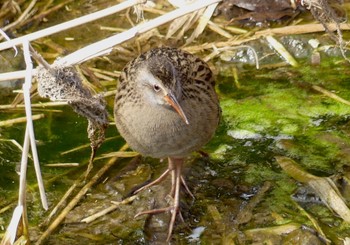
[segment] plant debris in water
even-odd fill
[[[75,112],[87,118],[88,122],[88,126],[87,131],[92,151],[88,169],[86,174],[88,174],[92,167],[92,163],[97,150],[101,145],[105,138],[105,131],[108,125],[108,113],[106,109],[106,104],[104,100],[100,95],[94,96],[92,94],[88,89],[83,86],[81,79],[73,67],[63,67],[53,65],[48,69],[42,66],[39,66],[37,74],[38,86],[38,91],[40,96],[55,101],[67,101],[69,105],[73,108]]]
[[[343,57],[349,61],[345,54],[344,47],[344,42],[342,32],[340,28],[340,23],[345,21],[347,18],[339,15],[334,8],[332,8],[328,0],[305,0],[300,2],[308,9],[309,9],[314,18],[320,22],[324,27],[326,31],[333,40],[340,46],[340,50],[342,53]],[[335,24],[335,27],[337,34],[334,34],[333,30],[329,24]],[[336,0],[337,3],[342,3],[342,0]]]

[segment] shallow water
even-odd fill
[[[327,239],[335,244],[339,244],[350,235],[350,226],[326,207],[308,185],[297,181],[284,171],[276,160],[275,156],[288,156],[309,173],[322,177],[331,177],[345,200],[349,202],[350,116],[350,106],[336,99],[334,95],[350,101],[349,64],[339,56],[330,57],[330,52],[321,52],[321,65],[310,65],[309,56],[299,56],[300,67],[293,68],[286,65],[279,67],[271,66],[280,58],[276,55],[261,63],[266,67],[258,70],[249,64],[242,64],[241,53],[226,62],[217,57],[209,62],[217,75],[217,88],[223,113],[222,120],[215,136],[203,149],[210,157],[195,153],[188,159],[184,173],[188,184],[195,197],[194,201],[185,191],[182,197],[182,213],[185,223],[179,221],[173,236],[173,244],[263,244],[295,244],[298,240],[305,244],[321,244]],[[169,215],[164,214],[147,217],[134,218],[135,213],[158,206],[166,206],[170,182],[140,193],[131,203],[121,205],[115,210],[88,224],[80,222],[82,218],[111,206],[111,201],[122,201],[138,185],[156,177],[166,168],[167,164],[156,159],[138,157],[121,159],[88,192],[73,210],[69,213],[64,222],[48,240],[47,244],[162,244],[166,236]],[[89,142],[86,133],[87,122],[67,106],[35,109],[33,114],[43,113],[45,117],[34,122],[38,150],[50,208],[54,206],[73,183],[85,171],[90,154]],[[8,210],[0,212],[0,228],[6,229],[17,201],[18,176],[16,172],[21,156],[21,151],[13,142],[23,143],[24,123],[0,128],[0,209],[10,205]],[[46,226],[38,227],[48,215],[40,206],[39,196],[36,190],[34,170],[30,160],[28,178],[28,203],[31,237],[34,241]],[[126,143],[119,135],[114,125],[109,125],[106,137],[114,137],[104,143],[98,151],[97,157],[118,150]],[[128,57],[118,57],[114,52],[110,57],[113,62],[98,59],[95,64],[111,71],[118,70],[125,64]],[[0,121],[24,116],[23,110],[2,110]],[[61,168],[44,166],[51,163],[80,163],[80,167]],[[4,93],[0,98],[0,104],[10,103],[15,95],[11,93]],[[93,174],[106,164],[106,158],[94,162]],[[113,106],[113,96],[107,98],[107,108],[111,114]],[[101,90],[110,90],[115,88],[116,81],[111,81]],[[87,147],[68,153],[63,152],[82,145]],[[319,92],[318,87],[326,89],[328,94]],[[312,36],[303,36],[304,44]],[[35,97],[32,102],[46,101]],[[81,37],[80,42],[88,41]],[[233,77],[234,70],[239,72]]]
[[[275,244],[288,239],[295,239],[290,232],[283,236],[276,236],[265,237],[265,232],[253,231],[257,228],[270,228],[288,224],[308,227],[308,229],[295,228],[294,233],[304,239],[317,238],[312,222],[305,213],[313,217],[322,228],[327,238],[338,243],[350,234],[349,226],[325,207],[309,187],[296,181],[281,170],[274,157],[282,155],[295,159],[305,170],[318,176],[332,176],[346,199],[349,195],[347,181],[348,172],[350,107],[311,89],[310,85],[320,85],[345,99],[350,99],[346,63],[333,64],[341,60],[329,60],[316,67],[305,64],[302,68],[254,69],[241,70],[239,76],[240,88],[235,87],[231,77],[219,75],[217,88],[223,112],[222,121],[215,137],[203,150],[209,154],[209,158],[196,154],[190,157],[186,166],[186,180],[197,199],[193,200],[184,193],[183,215],[186,224],[179,224],[174,236],[178,243],[217,243],[234,240],[239,243],[270,241]],[[164,202],[169,184],[154,187],[151,192],[146,191],[130,204],[125,205],[90,225],[79,225],[78,221],[87,215],[110,205],[111,200],[120,201],[133,187],[159,175],[166,165],[154,159],[137,158],[131,165],[128,159],[119,162],[103,177],[104,181],[93,187],[83,201],[72,211],[62,227],[50,239],[50,244],[58,244],[67,239],[73,244],[81,244],[92,239],[98,244],[105,244],[116,240],[122,243],[138,240],[142,243],[150,238],[141,231],[162,237],[166,232],[167,215],[161,215],[150,221],[144,217],[136,219],[132,218],[139,210],[151,205],[156,200],[157,204]],[[88,143],[85,119],[76,115],[69,107],[58,107],[55,112],[44,112],[45,118],[34,122],[37,142],[50,207],[58,202],[65,191],[86,168],[73,169],[45,167],[47,163],[72,162],[87,164],[89,156],[89,148],[62,155],[64,151]],[[23,140],[24,124],[17,124],[11,127],[1,128],[1,194],[3,206],[16,200],[18,180],[15,170],[18,166],[21,152],[10,142],[3,139],[12,139],[21,144]],[[41,221],[47,214],[40,207],[38,194],[34,190],[35,177],[31,163],[29,169],[29,217],[33,225]],[[120,136],[106,142],[98,152],[98,156],[116,150],[125,143]],[[1,113],[2,120],[22,116],[22,112]],[[2,214],[2,225],[5,227],[11,215],[11,210]],[[112,124],[107,131],[107,137],[119,135]],[[95,161],[95,170],[99,169],[105,160]],[[96,234],[93,238],[85,234]],[[107,105],[111,111],[111,103]],[[255,232],[253,236],[248,231]]]

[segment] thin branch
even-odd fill
[[[31,41],[47,36],[84,24],[115,13],[119,12],[136,4],[140,4],[140,2],[145,2],[141,0],[129,0],[119,4],[106,9],[71,20],[42,30],[20,37],[7,42],[0,43],[0,50],[7,49],[15,45],[19,45],[25,40]]]
[[[25,104],[25,108],[27,120],[27,128],[29,133],[32,153],[33,157],[35,170],[37,178],[39,190],[43,207],[46,211],[48,208],[48,206],[46,197],[42,178],[40,168],[39,160],[36,146],[34,130],[32,118],[31,106],[30,93],[32,78],[32,73],[33,65],[30,56],[29,45],[29,41],[23,41],[23,47],[24,55],[26,66],[26,74],[25,81],[23,87],[23,91]]]
[[[11,41],[11,40],[5,32],[1,29],[0,28],[0,33],[7,41]],[[17,47],[15,46],[13,46],[13,48],[15,51],[15,55],[14,56],[16,57],[18,53]]]
[[[136,26],[122,33],[120,33],[85,47],[58,60],[56,63],[62,65],[67,66],[80,63],[98,56],[109,53],[114,46],[135,37],[140,34],[144,33],[168,22],[192,12],[206,7],[213,4],[220,2],[222,0],[203,0],[172,11],[149,21]]]

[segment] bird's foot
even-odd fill
[[[195,199],[195,197],[191,191],[190,190],[184,178],[183,177],[182,175],[181,178],[181,182],[184,187],[186,191],[192,198],[193,199]]]
[[[171,218],[169,224],[168,232],[167,237],[167,241],[169,241],[171,237],[174,226],[176,219],[177,213],[179,216],[183,223],[184,221],[183,217],[182,215],[178,204],[175,204],[175,205],[163,208],[149,210],[143,211],[139,213],[134,216],[136,218],[142,215],[151,214],[151,215],[156,214],[167,212],[171,211]]]
[[[170,171],[170,169],[167,169],[162,175],[155,180],[148,184],[143,186],[132,193],[136,194],[148,188],[161,182],[169,175]]]
[[[175,207],[174,206],[170,206],[168,207],[156,209],[153,209],[140,212],[135,215],[134,218],[136,218],[142,215],[151,214],[157,214],[166,212],[170,211],[175,210]]]
[[[134,192],[135,194],[149,187],[159,183],[165,179],[170,172],[172,176],[172,186],[171,190],[170,195],[173,200],[173,205],[168,207],[158,209],[154,209],[145,211],[139,213],[134,217],[138,217],[145,214],[155,214],[171,211],[171,216],[168,230],[167,241],[169,241],[171,237],[177,215],[178,213],[180,218],[183,222],[183,218],[180,211],[180,189],[181,183],[185,187],[186,191],[194,198],[185,181],[181,174],[182,167],[184,160],[183,158],[169,158],[169,165],[167,170],[158,178],[152,182],[140,188]]]

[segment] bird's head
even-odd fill
[[[137,86],[142,89],[142,93],[145,99],[150,103],[154,105],[169,106],[173,108],[179,115],[183,119],[186,124],[190,124],[179,102],[181,98],[182,94],[181,84],[178,80],[177,72],[174,66],[167,58],[151,57],[139,70],[137,76]]]

